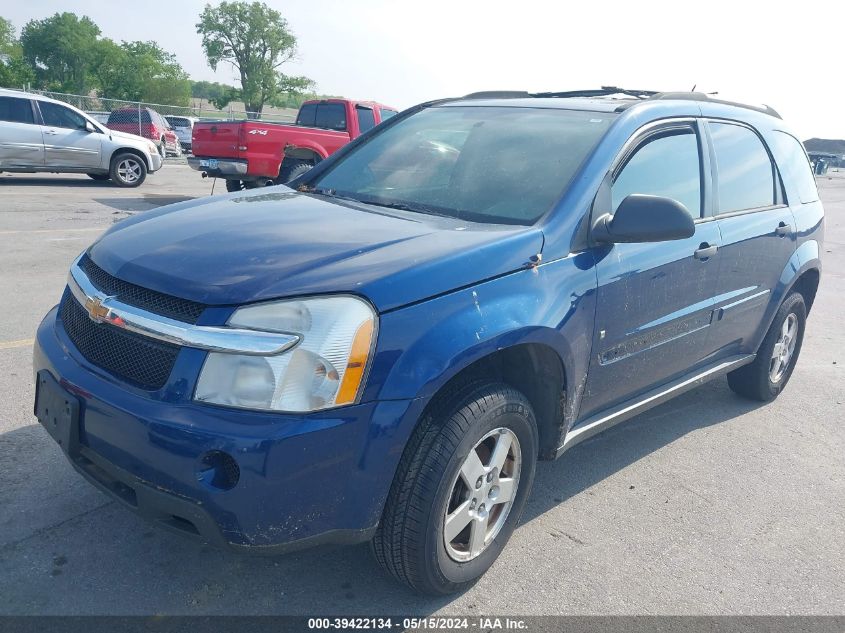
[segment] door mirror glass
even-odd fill
[[[619,243],[656,242],[689,238],[695,234],[695,225],[693,217],[684,205],[677,201],[667,197],[639,194],[632,194],[624,198],[613,215],[605,214],[598,218],[593,229],[593,236],[597,242]]]

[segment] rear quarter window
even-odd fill
[[[783,178],[787,183],[787,192],[796,191],[801,203],[817,202],[819,198],[814,176],[806,153],[802,145],[796,138],[785,132],[775,130],[770,139],[770,146]]]

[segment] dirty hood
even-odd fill
[[[354,203],[296,192],[282,187],[270,190],[213,197],[176,204],[129,218],[115,225],[90,248],[89,255],[97,265],[120,279],[171,295],[211,305],[226,305],[310,294],[347,292],[367,296],[381,312],[523,268],[531,256],[541,252],[544,237],[537,227],[487,225]]]

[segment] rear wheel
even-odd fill
[[[391,575],[418,591],[434,594],[447,594],[464,589],[486,572],[501,552],[519,521],[533,481],[538,448],[537,429],[532,407],[523,394],[504,384],[480,385],[476,383],[434,409],[421,422],[408,444],[397,471],[372,548],[377,560]]]
[[[135,154],[127,153],[122,153],[112,158],[110,169],[109,176],[113,183],[121,187],[136,187],[143,183],[147,174],[147,169],[144,160]]]
[[[161,137],[160,141],[158,145],[158,151],[161,157],[164,158],[166,157],[166,142],[164,137]]]
[[[96,181],[104,181],[109,180],[110,176],[109,174],[95,173],[88,173],[87,175],[91,178]]]
[[[311,163],[300,161],[291,161],[284,165],[279,176],[275,182],[279,184],[285,184],[306,173],[313,168],[313,164]]]
[[[803,297],[800,293],[794,292],[787,297],[781,305],[758,351],[755,361],[728,374],[728,382],[731,389],[738,394],[751,399],[762,401],[770,401],[777,397],[790,379],[801,349],[806,321],[806,308]]]
[[[246,188],[242,180],[226,179],[226,190],[229,192],[235,192],[243,190]]]

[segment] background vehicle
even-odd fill
[[[107,124],[110,112],[106,111],[92,111],[88,110],[85,113],[97,122],[104,126]]]
[[[297,187],[196,200],[118,223],[74,262],[62,302],[39,326],[34,354],[37,415],[80,472],[139,512],[171,528],[237,550],[277,551],[321,543],[371,542],[377,560],[394,577],[420,591],[442,594],[463,589],[491,567],[517,525],[528,497],[538,459],[555,459],[591,436],[711,379],[725,375],[734,392],[762,402],[775,399],[792,376],[820,278],[824,215],[806,153],[773,110],[727,103],[696,94],[608,90],[502,97],[475,95],[411,108],[297,179]]]
[[[140,185],[149,173],[159,170],[162,162],[155,144],[138,136],[109,130],[72,106],[38,95],[10,90],[0,89],[0,171],[22,172],[86,173],[95,180],[112,180],[117,186],[132,187]]]
[[[108,128],[130,134],[138,135],[152,141],[156,146],[160,155],[164,157],[169,153],[176,155],[182,155],[178,137],[164,118],[156,111],[147,107],[128,107],[114,110],[109,115],[107,124]]]
[[[300,109],[294,125],[248,120],[237,122],[199,122],[194,125],[192,147],[194,157],[188,160],[189,166],[210,176],[224,178],[229,191],[287,182],[302,174],[352,140],[384,120],[396,114],[396,110],[374,102],[360,102],[340,99],[304,102]]]
[[[193,128],[198,119],[194,117],[175,115],[165,115],[164,117],[178,137],[182,150],[189,153],[192,152],[192,138]]]

